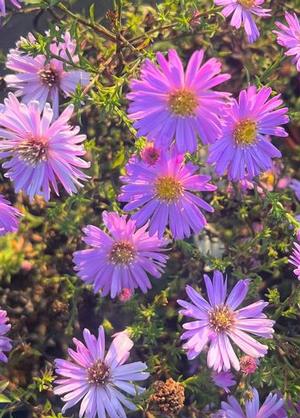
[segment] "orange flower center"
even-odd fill
[[[255,0],[238,0],[238,3],[242,6],[246,8],[250,8],[254,6],[255,4]]]
[[[216,306],[209,314],[209,322],[210,326],[214,331],[218,333],[228,331],[232,326],[234,322],[235,317],[233,312],[226,306]]]
[[[129,264],[134,260],[136,253],[133,245],[130,243],[126,241],[120,241],[113,244],[110,254],[110,261],[114,264]]]
[[[188,90],[183,89],[177,91],[170,94],[168,100],[168,104],[169,108],[174,115],[184,117],[191,116],[195,116],[195,111],[198,105],[198,101],[196,95],[192,92]]]
[[[29,137],[29,139],[24,141],[17,145],[16,151],[20,159],[26,163],[30,165],[35,166],[39,163],[47,160],[48,148],[47,139],[40,137]]]
[[[234,136],[235,142],[239,145],[249,145],[253,144],[256,140],[257,134],[257,127],[256,123],[252,120],[247,119],[247,120],[242,121],[237,124],[234,131]]]
[[[103,361],[99,360],[97,360],[92,366],[87,369],[88,383],[92,384],[101,385],[105,384],[110,376],[110,371],[108,367]]]
[[[183,190],[184,190],[182,185],[178,180],[171,176],[162,176],[157,179],[155,185],[155,189],[157,197],[161,200],[167,203],[171,203],[177,201],[182,194],[183,194]]]

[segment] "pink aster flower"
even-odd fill
[[[271,9],[265,9],[261,7],[265,0],[214,0],[214,3],[218,6],[224,6],[222,13],[226,18],[232,14],[230,25],[238,29],[243,25],[249,42],[252,43],[258,39],[260,34],[254,19],[252,15],[256,15],[260,17],[266,17],[270,16]]]
[[[280,125],[288,123],[287,108],[277,108],[283,104],[279,95],[269,98],[272,92],[271,88],[264,87],[257,91],[256,86],[252,86],[245,90],[241,91],[238,100],[233,100],[233,105],[224,116],[224,125],[222,137],[210,146],[208,162],[212,164],[215,163],[215,170],[218,175],[222,175],[227,171],[229,179],[235,181],[246,179],[251,180],[254,176],[273,168],[272,158],[281,157],[281,153],[269,140],[269,135],[284,137],[288,135],[286,131]]]
[[[137,226],[140,227],[149,221],[149,231],[150,235],[157,233],[159,237],[162,237],[168,224],[175,239],[182,239],[191,235],[191,233],[197,233],[201,231],[207,223],[201,209],[211,212],[213,212],[213,208],[195,193],[201,191],[212,191],[217,190],[215,186],[209,183],[210,177],[205,175],[200,175],[196,174],[198,167],[189,162],[185,164],[184,155],[180,154],[179,155],[174,148],[169,151],[165,150],[161,154],[159,161],[153,166],[148,166],[142,161],[134,157],[126,166],[127,172],[121,179],[125,184],[121,189],[119,200],[123,202],[130,202],[125,205],[124,210],[129,211],[139,209],[132,217],[137,222]]]
[[[208,366],[216,371],[227,371],[233,366],[236,370],[240,370],[240,363],[233,349],[231,341],[245,353],[255,358],[263,357],[267,352],[268,347],[260,343],[248,334],[253,334],[262,338],[272,338],[274,321],[267,319],[262,311],[269,304],[263,301],[259,301],[240,309],[236,309],[244,300],[248,291],[249,280],[239,280],[227,298],[227,281],[219,271],[214,271],[213,281],[205,274],[204,278],[208,297],[208,302],[190,286],[186,286],[186,291],[192,303],[182,300],[178,300],[179,305],[183,307],[179,312],[183,315],[196,319],[195,321],[183,324],[183,328],[186,330],[180,338],[188,341],[183,345],[189,359],[193,359],[199,355],[207,344],[209,344],[207,359]]]
[[[139,288],[145,293],[152,287],[148,275],[159,278],[164,270],[168,257],[164,253],[168,240],[158,238],[157,235],[152,236],[146,231],[147,225],[138,229],[135,221],[132,220],[113,212],[103,212],[103,220],[105,225],[109,232],[108,234],[95,226],[89,225],[83,230],[85,234],[84,242],[92,248],[81,251],[74,252],[74,258],[75,268],[80,278],[86,283],[93,284],[95,293],[101,290],[103,296],[110,294],[113,299],[121,293],[124,288],[134,291],[135,288]]]
[[[4,353],[4,352],[8,352],[12,349],[11,340],[6,335],[12,326],[8,323],[9,320],[7,316],[7,312],[4,310],[0,310],[0,361],[5,362],[7,362],[7,357]]]
[[[277,40],[278,44],[288,49],[284,55],[290,56],[294,56],[293,61],[296,65],[298,71],[300,71],[300,25],[299,20],[296,14],[288,13],[290,12],[285,12],[285,17],[287,24],[287,26],[279,22],[274,22],[279,29],[280,30],[273,31],[277,36]]]
[[[289,263],[295,266],[297,268],[293,270],[294,274],[297,276],[298,280],[300,280],[300,245],[296,242],[294,242],[294,247],[292,253],[292,254],[289,259]]]
[[[185,73],[181,61],[176,51],[172,49],[168,51],[168,60],[160,52],[156,55],[158,66],[147,59],[142,67],[140,80],[132,80],[130,85],[131,91],[126,97],[133,102],[129,106],[128,112],[140,136],[146,136],[160,146],[169,146],[174,139],[179,152],[195,152],[197,145],[197,135],[206,144],[214,141],[221,134],[220,115],[224,106],[224,101],[230,94],[211,90],[231,77],[227,74],[221,75],[221,63],[213,58],[203,64],[204,50],[194,52],[189,62]]]
[[[21,214],[18,210],[11,206],[10,202],[5,199],[4,199],[2,195],[0,195],[0,236],[4,235],[8,233],[15,232],[18,230],[19,224],[19,218]]]
[[[46,56],[41,54],[34,57],[22,52],[19,48],[10,50],[5,67],[13,71],[17,74],[6,75],[5,80],[8,87],[16,90],[16,96],[21,97],[23,102],[27,103],[33,100],[37,100],[42,111],[47,101],[52,103],[55,119],[59,113],[59,96],[63,95],[67,97],[71,96],[75,91],[78,85],[85,86],[89,83],[89,74],[84,71],[76,69],[55,58],[49,60]],[[71,57],[74,64],[79,63],[79,58],[76,54],[76,42],[71,37],[68,31],[64,36],[64,42],[59,42],[54,40],[50,47],[52,53],[69,61]],[[35,40],[32,34],[29,34],[29,41],[34,44]]]
[[[281,410],[280,418],[287,418],[287,415],[285,411],[282,407],[284,402],[282,398],[275,394],[270,393],[261,407],[260,406],[259,394],[255,388],[245,393],[246,400],[245,405],[245,413],[234,396],[228,396],[227,402],[222,402],[221,406],[226,418],[272,418],[279,417],[276,413]]]
[[[6,1],[4,0],[0,0],[0,17],[2,17],[6,16]],[[15,8],[20,9],[22,7],[20,3],[24,2],[22,1],[24,0],[10,0],[11,6],[12,4]]]
[[[57,120],[53,122],[53,112],[49,104],[46,104],[42,115],[39,109],[39,104],[34,100],[27,105],[19,103],[18,99],[11,92],[5,101],[5,105],[0,112],[0,158],[8,159],[3,165],[7,177],[14,182],[15,191],[24,191],[31,199],[36,195],[43,195],[45,199],[49,201],[51,188],[59,196],[58,181],[69,194],[75,193],[78,187],[83,186],[80,182],[89,178],[78,169],[86,168],[90,165],[79,157],[86,154],[81,144],[85,139],[85,135],[78,135],[79,127],[72,128],[68,123],[73,113],[73,105],[68,106]]]
[[[242,356],[240,360],[240,368],[242,373],[246,375],[252,374],[255,373],[256,369],[257,369],[258,363],[257,359],[247,355],[243,356]]]
[[[145,363],[139,362],[124,364],[129,357],[133,342],[125,333],[119,333],[114,339],[105,356],[105,336],[103,327],[101,325],[97,338],[84,328],[83,334],[85,344],[75,338],[73,340],[77,350],[68,349],[70,360],[55,359],[56,373],[60,376],[55,382],[58,386],[54,388],[54,394],[63,395],[62,399],[65,403],[62,413],[80,402],[79,417],[102,418],[108,417],[113,418],[126,418],[125,407],[131,410],[136,410],[134,403],[128,399],[128,395],[133,396],[143,393],[144,389],[132,382],[146,380],[150,374],[145,371],[147,367]]]
[[[213,371],[212,374],[212,379],[215,385],[221,388],[227,393],[231,392],[230,391],[229,387],[233,386],[237,383],[233,375],[230,371],[222,371],[218,373],[218,372]]]

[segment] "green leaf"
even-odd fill
[[[0,404],[3,403],[10,403],[12,402],[8,397],[3,394],[0,394]]]

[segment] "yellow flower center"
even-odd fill
[[[36,137],[30,137],[26,140],[17,145],[16,150],[18,157],[26,163],[32,166],[36,166],[39,163],[47,160],[48,147],[47,140],[44,138]]]
[[[227,331],[230,329],[234,322],[235,317],[233,312],[226,306],[216,306],[209,314],[209,322],[210,326],[214,331],[218,333],[222,332]]]
[[[110,261],[114,264],[129,264],[134,260],[136,253],[133,245],[130,243],[126,241],[120,241],[113,244],[110,254]]]
[[[235,142],[239,145],[248,145],[252,144],[256,141],[257,133],[257,128],[256,123],[252,120],[247,120],[249,119],[242,121],[237,124],[234,131],[234,136]]]
[[[250,8],[254,6],[255,4],[255,0],[238,0],[238,3],[242,6],[246,8]]]
[[[272,170],[268,170],[260,175],[260,180],[269,186],[272,187],[275,185],[276,179],[274,172]]]
[[[249,390],[248,390],[244,392],[244,397],[246,401],[252,401],[254,397],[253,391]]]
[[[182,185],[178,180],[171,176],[163,176],[158,178],[155,184],[155,189],[157,197],[161,200],[167,203],[171,203],[177,201],[182,194],[183,194],[183,190],[184,190]]]
[[[184,117],[191,116],[195,116],[195,111],[198,105],[198,101],[196,95],[192,92],[188,90],[183,89],[177,91],[170,94],[168,100],[168,104],[169,108],[174,115]]]
[[[110,372],[109,368],[103,361],[99,360],[97,360],[92,366],[87,369],[88,383],[92,384],[101,385],[105,384],[110,376]]]

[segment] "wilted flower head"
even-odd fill
[[[126,288],[132,291],[136,288],[140,288],[145,293],[152,287],[148,275],[149,274],[158,279],[164,270],[168,257],[163,253],[168,243],[168,240],[158,238],[157,235],[150,236],[147,230],[147,225],[138,229],[135,221],[119,214],[114,212],[103,212],[103,218],[104,224],[108,230],[109,234],[94,226],[90,225],[83,229],[85,234],[84,240],[86,244],[93,247],[82,251],[78,251],[74,253],[74,258],[75,268],[80,278],[87,283],[93,284],[95,293],[101,290],[103,296],[110,294],[113,299],[117,296]]]
[[[160,148],[156,147],[155,146],[153,142],[147,142],[147,143],[141,152],[141,160],[148,165],[151,166],[155,165],[158,161],[160,157],[162,151]]]
[[[62,61],[55,58],[49,59],[44,55],[40,54],[34,57],[23,52],[18,48],[10,51],[7,58],[6,67],[17,74],[6,75],[5,80],[9,88],[15,89],[17,97],[22,97],[23,103],[28,103],[33,100],[38,100],[40,110],[42,110],[47,102],[51,102],[55,118],[59,113],[59,97],[61,94],[65,96],[70,96],[75,92],[77,85],[86,86],[90,78],[87,72],[69,67]],[[69,61],[71,57],[74,64],[78,63],[79,58],[76,54],[76,41],[72,39],[69,32],[66,32],[63,37],[63,41],[54,40],[50,46],[51,53]],[[35,40],[32,34],[29,34],[29,41],[34,44]]]
[[[152,385],[153,393],[150,397],[150,408],[158,409],[160,413],[166,416],[176,416],[184,406],[185,396],[184,387],[181,383],[174,381],[171,377],[164,382],[162,381],[157,381]]]
[[[227,74],[220,75],[221,69],[221,63],[213,58],[203,64],[204,50],[194,52],[189,62],[185,72],[182,63],[176,51],[172,49],[168,51],[168,61],[160,52],[156,55],[158,66],[147,59],[142,67],[140,80],[132,80],[130,85],[131,91],[127,96],[131,103],[128,110],[130,118],[135,121],[134,125],[140,136],[146,136],[160,146],[168,146],[175,140],[178,152],[195,152],[197,145],[197,135],[206,144],[215,141],[221,132],[221,127],[219,117],[224,106],[224,99],[228,98],[230,94],[211,90],[231,77]]]
[[[227,393],[231,392],[230,391],[229,387],[233,386],[237,383],[233,375],[230,371],[225,371],[217,372],[213,371],[212,374],[212,379],[215,385],[222,388]]]
[[[285,12],[285,17],[287,24],[287,26],[279,22],[275,22],[276,26],[280,29],[273,31],[277,36],[277,41],[282,47],[288,48],[284,55],[290,56],[294,56],[293,61],[296,65],[298,71],[300,71],[300,23],[298,18],[296,14],[294,13]]]
[[[144,390],[133,381],[142,381],[148,378],[149,374],[145,372],[147,367],[145,363],[139,362],[124,364],[129,357],[133,342],[125,333],[120,333],[114,338],[106,355],[105,354],[105,335],[102,325],[99,329],[98,339],[86,329],[83,332],[85,344],[75,338],[73,340],[77,350],[68,349],[70,360],[55,359],[56,373],[60,376],[55,382],[58,386],[54,388],[54,394],[63,395],[62,399],[65,403],[61,413],[81,402],[79,417],[103,418],[107,416],[111,418],[126,417],[124,406],[132,411],[136,409],[134,403],[129,400],[127,394],[132,396],[141,394]]]
[[[292,254],[289,259],[289,263],[295,266],[297,268],[293,270],[294,274],[297,276],[298,280],[300,280],[300,245],[296,242],[294,242],[294,247],[292,253]]]
[[[240,366],[241,372],[247,375],[252,374],[256,371],[258,363],[257,359],[247,355],[243,356],[242,356],[240,360]]]
[[[10,321],[9,320],[7,316],[7,312],[4,310],[0,310],[0,361],[5,362],[7,362],[7,357],[4,353],[4,352],[8,352],[12,349],[11,340],[6,335],[12,326],[6,322]]]
[[[207,359],[208,366],[219,372],[229,370],[233,366],[236,370],[240,370],[240,363],[233,349],[231,341],[245,353],[255,358],[263,357],[267,352],[268,347],[255,340],[250,334],[263,338],[272,338],[274,321],[267,319],[262,311],[269,304],[263,301],[259,301],[240,309],[236,309],[244,300],[248,292],[249,280],[239,280],[227,298],[227,279],[218,271],[214,271],[213,282],[206,274],[204,277],[209,303],[191,287],[187,286],[186,291],[192,303],[182,300],[178,300],[178,304],[184,308],[179,313],[197,320],[183,324],[185,331],[180,338],[187,341],[183,346],[187,353],[188,358],[192,359],[199,355],[207,344],[209,344]]]
[[[264,87],[257,91],[256,86],[252,86],[245,90],[241,91],[238,100],[233,100],[233,106],[229,108],[224,117],[224,126],[222,137],[210,146],[208,162],[212,164],[215,163],[215,170],[218,175],[222,175],[227,171],[229,179],[235,181],[245,179],[250,180],[255,176],[273,167],[272,158],[281,157],[281,153],[269,140],[269,135],[284,137],[288,135],[286,131],[280,125],[288,123],[287,108],[279,108],[283,103],[279,95],[269,99],[272,91],[271,88]]]
[[[20,104],[17,98],[10,93],[9,98],[5,100],[5,105],[0,112],[0,158],[9,160],[3,164],[7,177],[14,182],[15,191],[24,191],[31,199],[36,195],[43,195],[45,199],[49,201],[51,189],[59,196],[58,181],[69,194],[75,193],[78,187],[82,186],[81,182],[88,178],[80,169],[89,167],[89,163],[79,158],[86,153],[81,143],[86,139],[85,135],[78,135],[80,127],[72,128],[68,123],[73,113],[74,105],[69,105],[57,120],[53,122],[53,112],[49,104],[46,104],[42,115],[37,101],[32,101],[28,105]]]
[[[7,11],[6,8],[6,0],[1,0],[0,3],[0,17],[4,17],[5,16]],[[24,1],[23,0],[9,0],[11,5],[12,5],[18,9],[19,9],[23,6],[20,4]]]
[[[221,406],[226,418],[275,418],[277,412],[281,410],[280,418],[287,418],[287,414],[282,407],[284,402],[277,394],[270,393],[261,407],[260,406],[259,394],[255,388],[245,393],[245,398],[247,399],[245,403],[245,413],[234,396],[228,396],[227,402],[222,402]]]
[[[0,195],[0,236],[4,235],[11,232],[15,232],[18,230],[19,224],[19,218],[21,214],[18,210],[11,206],[10,202],[5,199],[4,199],[2,195]]]
[[[129,211],[139,209],[132,217],[137,222],[137,226],[140,227],[149,221],[149,229],[150,235],[157,233],[159,237],[162,237],[168,224],[175,239],[182,239],[202,230],[206,224],[206,220],[201,210],[202,209],[213,213],[213,208],[195,193],[201,191],[212,191],[217,190],[215,186],[209,183],[210,177],[205,175],[200,175],[196,174],[198,167],[189,162],[185,164],[184,155],[180,154],[173,148],[169,151],[165,150],[161,152],[161,156],[157,163],[153,166],[146,166],[144,162],[136,158],[130,160],[126,167],[127,175],[120,178],[125,184],[121,189],[119,200],[123,202],[129,202],[125,205],[124,210]]]
[[[214,3],[218,6],[224,6],[222,13],[226,18],[232,14],[230,25],[238,29],[242,26],[244,26],[247,36],[249,42],[251,43],[255,42],[258,38],[260,34],[254,19],[252,15],[256,15],[260,17],[266,17],[270,16],[271,9],[265,9],[261,7],[265,0],[214,0]]]

